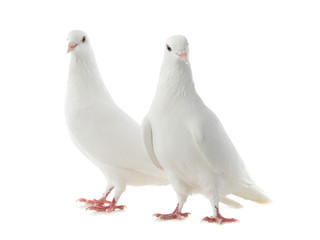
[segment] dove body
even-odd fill
[[[94,204],[89,209],[95,210],[99,210],[102,203],[106,203],[106,196],[114,187],[115,191],[113,208],[128,184],[138,186],[151,184],[158,185],[166,184],[167,180],[164,172],[156,168],[149,159],[143,148],[140,131],[140,126],[117,106],[112,99],[101,78],[88,37],[84,32],[78,31],[71,31],[68,38],[71,55],[69,70],[69,76],[65,106],[65,113],[67,124],[72,140],[82,153],[88,157],[102,172],[107,182],[106,190],[99,202],[85,201],[82,199],[83,202]],[[115,209],[107,208],[102,210],[111,211]],[[85,42],[81,41],[85,36]]]
[[[224,218],[219,214],[219,202],[222,201],[230,205],[237,206],[241,205],[226,197],[229,194],[234,194],[243,198],[263,203],[270,201],[255,184],[249,175],[243,162],[216,115],[205,105],[197,93],[193,82],[191,68],[188,60],[185,55],[189,53],[187,40],[182,36],[173,36],[167,40],[164,58],[161,68],[159,81],[155,97],[148,113],[143,122],[143,136],[145,147],[150,157],[157,167],[165,170],[172,185],[177,194],[178,200],[177,210],[170,214],[155,214],[162,219],[182,218],[186,216],[180,211],[189,194],[196,193],[202,193],[209,199],[213,209],[213,216],[203,220],[217,222],[232,222],[237,220]],[[185,53],[181,58],[181,52]]]

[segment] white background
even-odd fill
[[[320,48],[320,10],[318,1],[157,1],[72,1],[50,2],[29,0],[23,1],[1,1],[0,6],[0,147],[0,194],[1,239],[184,239],[188,238],[205,239],[276,239],[294,237],[309,239],[319,239],[319,170],[320,116],[319,112]],[[69,138],[64,120],[64,99],[66,87],[69,57],[66,53],[68,31],[79,28],[89,34],[101,73],[106,84],[116,103],[140,123],[151,103],[157,83],[165,39],[174,34],[183,34],[188,38],[190,45],[190,59],[197,91],[205,102],[220,118],[257,184],[265,190],[274,201],[272,205],[262,205],[240,200],[245,207],[239,210],[220,206],[223,216],[239,218],[240,223],[220,225],[199,222],[204,217],[212,214],[209,202],[200,195],[191,196],[183,209],[193,214],[183,221],[158,222],[151,217],[154,212],[171,212],[176,204],[175,194],[170,186],[160,187],[128,187],[119,202],[128,206],[126,211],[109,214],[86,212],[75,201],[78,197],[99,198],[104,189],[104,179],[100,173],[74,146]]]

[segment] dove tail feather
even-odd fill
[[[226,205],[230,206],[228,207],[238,208],[242,208],[243,206],[239,203],[227,197],[220,197],[220,201]]]
[[[261,189],[257,186],[253,184],[252,185],[242,186],[244,185],[240,186],[240,188],[233,194],[244,199],[253,201],[261,204],[265,204],[270,203],[272,202],[270,198],[264,193],[262,189]]]

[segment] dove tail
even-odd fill
[[[261,189],[257,186],[253,184],[251,185],[243,186],[243,185],[233,194],[244,199],[253,201],[261,204],[265,204],[270,203],[272,202],[270,198],[264,193],[262,189]]]
[[[225,195],[224,197],[220,197],[220,202],[225,203],[223,204],[230,206],[228,207],[238,208],[242,208],[243,206],[239,203],[231,199],[226,197]]]

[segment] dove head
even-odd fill
[[[186,38],[184,36],[180,35],[170,36],[166,41],[165,50],[165,57],[174,61],[184,61],[185,65],[189,63],[188,56],[189,55],[188,42]]]
[[[89,40],[87,35],[85,32],[77,30],[72,30],[68,35],[68,39],[67,37],[68,43],[68,48],[67,53],[80,54],[78,53],[85,52],[89,47]]]

